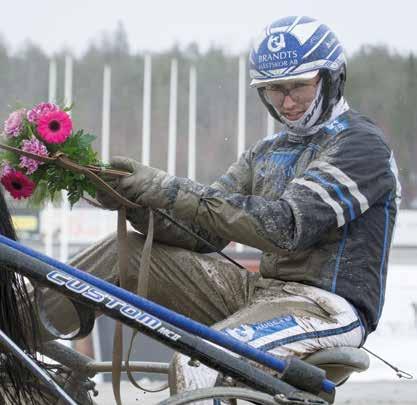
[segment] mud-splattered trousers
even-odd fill
[[[400,191],[397,179],[395,162],[377,127],[359,114],[348,111],[310,137],[295,139],[283,132],[262,140],[247,150],[225,175],[209,187],[175,177],[164,180],[165,198],[172,202],[168,212],[221,249],[231,240],[252,246],[263,251],[259,274],[250,273],[205,254],[211,250],[157,214],[150,278],[149,298],[194,319],[222,330],[234,337],[279,356],[294,354],[302,356],[324,347],[335,346],[359,346],[369,332],[376,328],[383,304],[388,254]],[[110,238],[79,254],[70,264],[112,282],[117,282],[116,244],[114,238]],[[187,389],[196,385],[212,384],[216,376],[202,367],[190,369],[184,359],[177,358],[174,364],[177,389]],[[135,287],[144,237],[137,233],[130,233],[129,284]],[[128,217],[134,227],[145,234],[147,225],[146,210],[137,209],[128,212]],[[74,327],[60,302],[50,299],[50,312],[70,329]]]
[[[359,347],[364,335],[357,314],[349,303],[337,295],[303,284],[262,278],[259,274],[240,269],[232,263],[222,261],[212,256],[162,244],[155,243],[152,250],[148,298],[195,320],[222,330],[234,338],[281,357],[296,355],[302,357],[322,348],[340,346]],[[113,283],[118,283],[117,238],[113,235],[81,253],[71,261],[71,265]],[[196,368],[188,365],[189,357],[175,354],[171,367],[173,380],[169,382],[172,392],[215,385],[218,373],[202,365]],[[56,293],[49,293],[47,297],[48,316],[61,332],[70,332],[78,327],[76,315],[68,302],[64,302]],[[127,286],[135,293],[144,237],[136,232],[129,232],[129,265]]]

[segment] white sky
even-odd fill
[[[283,16],[303,14],[318,18],[333,29],[350,54],[364,44],[384,44],[403,53],[411,51],[417,53],[417,3],[413,0],[349,0],[345,1],[333,0],[130,0],[0,0],[1,10],[0,34],[12,50],[17,50],[28,39],[42,47],[48,54],[67,46],[77,54],[81,54],[92,40],[98,40],[104,31],[114,32],[119,20],[124,24],[132,51],[144,50],[159,51],[168,49],[176,42],[183,46],[195,40],[204,51],[212,42],[236,53],[248,48],[251,39],[255,37],[265,25]]]

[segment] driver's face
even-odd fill
[[[317,85],[319,81],[319,74],[315,77],[307,80],[293,80],[280,84],[276,83],[265,87],[265,95],[267,99],[276,109],[282,115],[289,120],[294,121],[302,117],[305,112],[309,107],[315,96]]]

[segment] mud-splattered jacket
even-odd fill
[[[311,136],[295,142],[284,132],[263,139],[247,150],[220,179],[209,187],[184,179],[175,178],[175,197],[171,213],[218,247],[223,247],[231,240],[263,250],[260,269],[263,277],[308,284],[333,292],[345,298],[356,308],[367,333],[375,330],[383,306],[388,256],[392,234],[400,196],[400,188],[397,178],[395,161],[389,148],[382,139],[382,132],[371,121],[353,111],[349,110]],[[156,240],[207,253],[207,248],[172,224],[159,217],[156,226]],[[129,214],[138,229],[145,230],[144,223],[134,219],[135,215]]]

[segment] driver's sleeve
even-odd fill
[[[174,206],[174,211],[177,217],[189,220],[212,233],[229,240],[233,240],[266,251],[290,250],[305,249],[321,239],[326,232],[333,228],[339,228],[361,215],[384,196],[396,197],[396,180],[392,170],[393,159],[390,151],[378,134],[348,130],[330,139],[319,156],[310,163],[303,175],[295,178],[289,183],[281,197],[276,200],[268,200],[261,196],[229,193],[208,187],[200,189],[197,193],[187,187],[187,183],[181,183]]]
[[[202,253],[206,253],[215,251],[203,242],[199,241],[196,237],[185,231],[176,224],[166,218],[155,210],[154,221],[154,239],[159,242],[178,247]],[[230,167],[227,172],[211,185],[208,189],[218,191],[227,194],[248,194],[250,189],[251,177],[250,160],[249,162],[250,151],[247,151],[234,163]],[[174,218],[174,220],[187,228],[209,242],[218,250],[223,249],[231,240],[223,237],[217,232],[213,232],[197,223],[190,217],[178,218],[173,210],[165,210],[164,212]],[[127,217],[133,227],[142,233],[146,235],[149,221],[149,213],[145,208],[127,209]],[[195,196],[204,194],[207,187],[187,179],[181,179],[181,184],[191,193]]]

